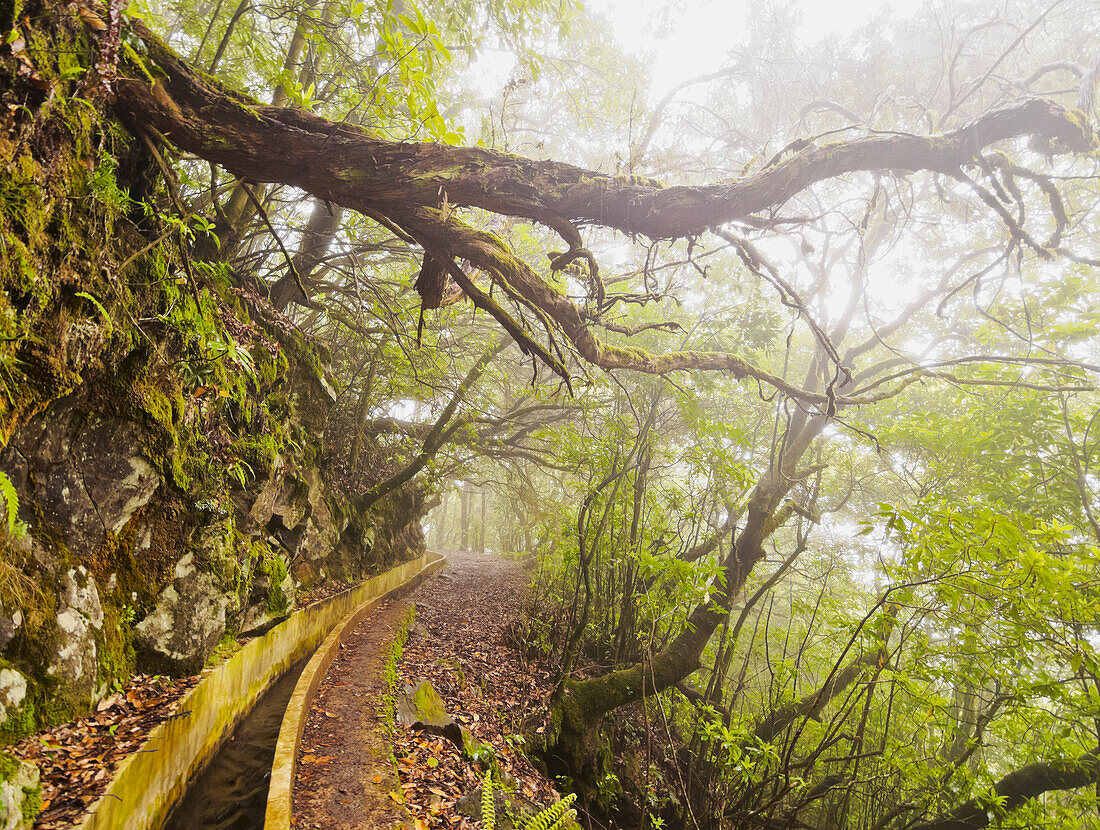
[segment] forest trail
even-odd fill
[[[476,755],[485,763],[494,756],[503,774],[515,780],[517,796],[543,806],[555,801],[559,794],[514,748],[525,724],[543,717],[551,689],[550,674],[541,660],[531,660],[508,643],[523,614],[531,574],[519,561],[466,551],[448,551],[448,567],[404,598],[379,608],[348,634],[323,683],[309,716],[299,752],[299,770],[294,792],[294,828],[382,828],[399,826],[402,820],[415,827],[465,828],[477,826],[476,815],[469,815],[462,797],[478,790],[483,767],[445,738],[395,725],[392,746],[399,773],[394,774],[384,736],[385,663],[393,633],[412,606],[416,612],[397,671],[397,692],[427,679],[441,696],[445,709],[477,743]]]

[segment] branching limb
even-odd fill
[[[485,352],[471,368],[425,438],[420,452],[409,465],[390,478],[380,483],[363,495],[360,507],[364,510],[409,481],[428,464],[431,459],[454,433],[465,422],[462,418],[451,424],[452,418],[457,408],[480,377],[490,362],[506,348],[509,343],[508,339],[502,339],[499,343]]]
[[[321,310],[321,306],[311,299],[302,282],[301,276],[293,259],[287,250],[262,204],[250,187],[245,181],[241,180],[238,185],[244,192],[262,220],[275,241],[287,264],[288,271],[301,295],[301,304],[313,310]]]
[[[996,810],[983,800],[975,798],[957,807],[944,817],[910,827],[910,830],[975,830],[989,826],[992,816],[1008,813],[1022,806],[1028,801],[1047,792],[1082,788],[1095,784],[1100,773],[1100,747],[1073,759],[1033,763],[1007,774],[994,785],[993,789],[1000,803]]]
[[[633,336],[645,331],[656,330],[670,332],[683,331],[683,327],[678,323],[674,321],[651,322],[632,326],[627,326],[606,320],[593,314],[585,309],[580,310],[582,318],[610,331],[629,336]]]

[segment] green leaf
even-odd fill
[[[5,503],[5,513],[6,527],[8,534],[14,538],[21,538],[23,526],[18,517],[19,500],[17,492],[9,477],[4,473],[0,471],[0,495]]]

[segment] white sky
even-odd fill
[[[650,71],[648,94],[652,105],[678,83],[716,70],[727,64],[729,53],[741,45],[751,12],[759,13],[761,0],[583,0],[589,9],[606,17],[622,50],[641,58]],[[810,45],[827,36],[856,30],[883,12],[900,18],[914,15],[927,0],[793,0],[801,15],[801,24],[794,33],[795,42]],[[875,300],[881,314],[890,314],[909,301],[922,284],[913,278],[913,264],[886,259],[870,264]],[[515,58],[511,53],[488,51],[479,58],[473,74],[486,98],[498,93],[514,66]],[[848,299],[847,283],[842,284],[827,313],[836,316]],[[765,248],[770,257],[779,264],[799,261],[797,255],[792,260],[780,249]],[[602,251],[614,263],[617,250]],[[625,262],[630,247],[624,244],[622,256]],[[682,93],[680,97],[691,97],[691,91]]]
[[[584,0],[588,8],[605,16],[610,22],[616,38],[625,51],[643,58],[651,73],[649,96],[653,104],[678,83],[717,70],[727,63],[728,54],[739,46],[754,8],[758,11],[762,0]],[[794,0],[801,13],[801,26],[793,33],[797,42],[810,45],[827,36],[855,30],[882,12],[899,17],[912,16],[926,0]],[[875,298],[886,314],[902,307],[922,285],[907,278],[898,279],[898,274],[910,274],[905,268],[895,271],[888,260],[870,265]],[[847,301],[848,286],[843,280],[840,288],[829,304],[828,313],[835,319]],[[800,261],[798,257],[789,258],[782,248],[773,250],[765,245],[768,255],[777,263]],[[690,97],[690,91],[680,97]]]
[[[722,68],[729,52],[740,44],[751,7],[760,0],[582,0],[588,9],[606,16],[619,43],[627,53],[645,58],[651,72],[649,95],[654,103],[677,83]],[[876,13],[887,9],[898,15],[912,15],[925,0],[793,0],[801,10],[802,24],[795,35],[800,42],[811,44],[830,34],[852,30],[868,22]],[[480,92],[486,97],[496,95],[515,66],[515,56],[508,52],[486,49],[478,58],[471,73]]]
[[[618,39],[628,52],[649,57],[653,81],[651,93],[658,98],[676,83],[721,68],[728,52],[740,43],[739,33],[745,30],[750,8],[760,4],[751,0],[585,0],[587,7],[608,17]],[[803,43],[813,43],[827,35],[856,28],[868,22],[874,14],[885,9],[901,15],[910,15],[922,4],[921,0],[800,0],[803,23],[795,36]]]

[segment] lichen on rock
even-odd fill
[[[24,704],[27,694],[27,679],[19,672],[10,668],[1,668],[0,673],[0,729],[7,729],[11,731],[20,731],[12,728],[12,721],[16,720]]]
[[[47,672],[62,684],[66,697],[86,699],[89,705],[95,701],[98,688],[98,670],[96,632],[103,628],[104,616],[95,580],[82,565],[64,572],[57,606],[58,611],[55,621],[55,640]]]
[[[152,664],[163,666],[166,671],[176,674],[194,673],[200,670],[208,655],[213,652],[226,629],[226,610],[229,605],[229,600],[212,575],[198,570],[194,563],[193,555],[189,554],[176,564],[173,582],[162,591],[155,610],[138,623],[135,629],[137,646]]]

